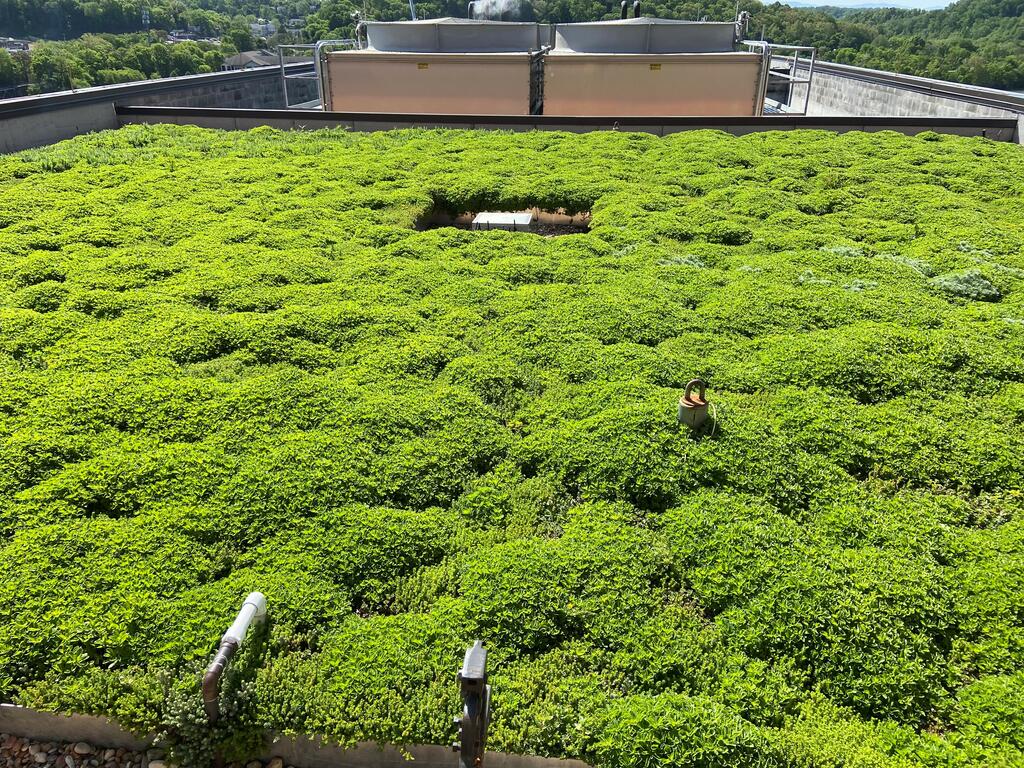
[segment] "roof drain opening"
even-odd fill
[[[589,230],[590,212],[586,211],[570,215],[561,210],[552,211],[535,208],[516,211],[475,211],[459,213],[454,215],[440,208],[435,208],[418,223],[417,229],[426,230],[444,227],[452,227],[475,230],[498,230],[526,232],[548,237],[582,234]]]

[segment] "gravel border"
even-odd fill
[[[152,749],[143,752],[122,748],[106,748],[85,742],[37,741],[0,732],[0,765],[4,768],[174,768],[173,764],[165,760],[162,750]],[[286,766],[281,757],[275,757],[267,761],[253,760],[246,763],[229,763],[225,768],[295,768],[290,765]]]

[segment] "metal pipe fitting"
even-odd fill
[[[458,740],[452,746],[460,754],[459,761],[460,768],[482,768],[485,753],[490,714],[490,701],[491,689],[488,683],[487,664],[487,651],[482,642],[478,640],[466,651],[463,665],[458,675],[463,703],[463,716],[453,719],[458,728]]]
[[[234,621],[222,637],[216,655],[204,674],[202,685],[203,705],[210,723],[215,723],[219,715],[219,695],[220,679],[224,670],[244,641],[250,627],[254,622],[258,624],[265,619],[267,611],[266,597],[261,593],[253,592],[247,597]]]

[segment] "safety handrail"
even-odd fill
[[[763,58],[762,74],[759,93],[760,110],[757,114],[762,114],[767,95],[768,86],[771,80],[788,82],[788,90],[785,103],[789,108],[785,113],[795,115],[807,115],[811,87],[816,59],[816,47],[811,46],[791,45],[770,43],[766,41],[744,40],[743,44],[752,52],[759,51]],[[793,86],[806,85],[802,110],[798,111],[792,109]],[[776,58],[783,58],[789,68],[789,73],[771,71],[771,63]],[[807,71],[805,78],[796,74],[800,65],[806,65]],[[791,57],[788,53],[784,56],[776,56],[776,52],[792,52]],[[805,58],[800,54],[810,54]]]
[[[315,43],[297,44],[283,44],[278,46],[278,53],[285,107],[290,108],[296,105],[291,104],[288,88],[288,80],[316,80],[319,103],[319,108],[324,109],[325,101],[324,86],[322,74],[322,56],[326,48],[350,48],[357,47],[359,42],[355,39],[345,38],[319,41]],[[289,74],[286,70],[286,61],[285,50],[300,50],[309,51],[311,71],[302,72]]]

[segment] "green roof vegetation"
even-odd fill
[[[240,755],[263,730],[324,733],[342,742],[448,743],[458,703],[455,673],[472,638],[489,645],[495,704],[491,749],[581,758],[599,766],[1011,766],[1024,764],[1024,153],[1017,145],[932,134],[777,132],[750,135],[419,131],[367,134],[131,126],[0,159],[0,699],[48,709],[106,714],[137,731],[164,733],[187,764],[200,765],[217,743]],[[231,667],[218,728],[206,729],[198,688],[201,671],[247,592],[267,594],[270,620]],[[531,208],[592,213],[590,232],[559,237],[414,226],[431,213]],[[715,423],[695,433],[677,423],[676,406],[687,380],[706,378]]]

